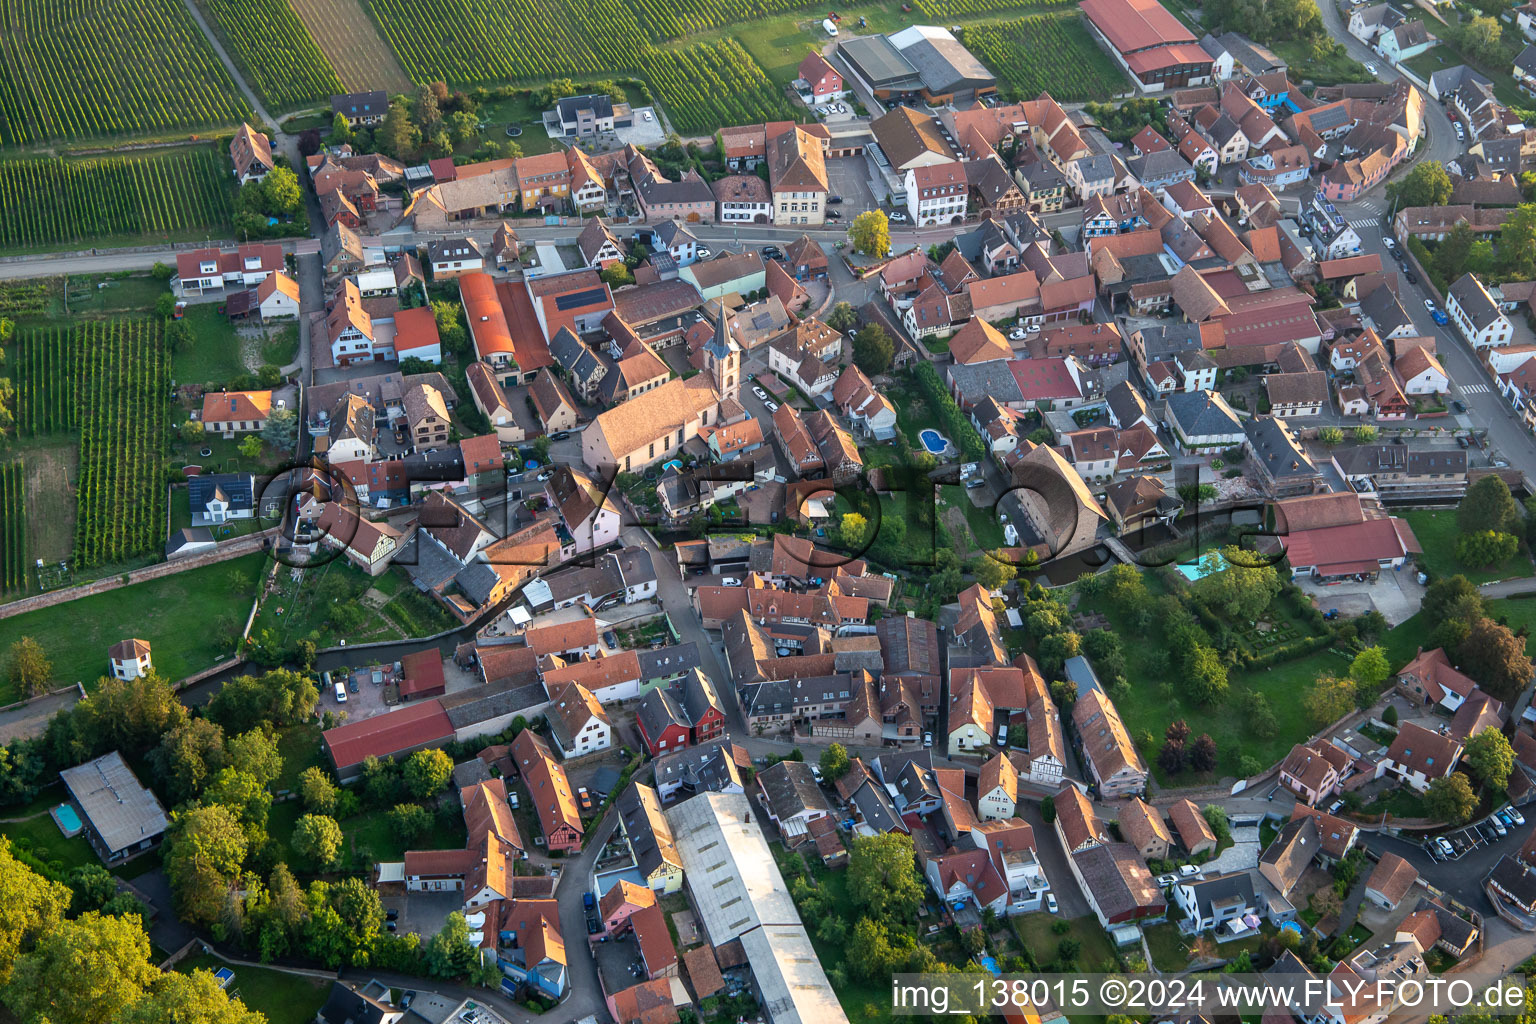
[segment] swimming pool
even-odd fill
[[[937,431],[930,429],[925,429],[920,432],[920,441],[925,449],[929,452],[936,455],[941,454],[949,448],[949,440]]]
[[[1220,572],[1227,568],[1227,563],[1223,555],[1218,550],[1203,555],[1198,562],[1193,564],[1186,562],[1175,565],[1176,570],[1188,580],[1192,582]]]
[[[681,471],[683,467],[681,461],[676,459],[668,461],[662,465],[661,470],[663,472],[674,468]]]
[[[80,831],[82,827],[82,823],[77,813],[70,804],[62,804],[54,809],[54,817],[61,830],[67,835],[72,836]]]

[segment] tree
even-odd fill
[[[855,251],[867,256],[882,257],[890,250],[889,220],[884,212],[877,209],[858,214],[851,223],[849,229],[850,242]]]
[[[821,755],[819,761],[819,766],[825,781],[834,782],[847,774],[851,767],[849,757],[846,750],[842,744],[833,742]]]
[[[251,775],[261,786],[269,786],[277,780],[282,773],[283,759],[279,749],[277,733],[267,728],[256,728],[229,739],[227,746],[228,759],[231,767]]]
[[[247,836],[236,817],[227,806],[215,804],[201,807],[194,806],[173,812],[163,845],[162,862],[180,916],[189,923],[208,926],[218,920],[231,884],[238,875],[248,848]]]
[[[1208,734],[1201,734],[1189,748],[1189,762],[1192,769],[1198,772],[1210,772],[1216,767],[1218,754],[1217,746],[1213,738]]]
[[[6,984],[11,978],[13,966],[22,952],[57,928],[71,902],[71,891],[60,883],[47,879],[14,857],[9,841],[0,840],[0,985]]]
[[[193,718],[182,721],[163,738],[160,745],[151,752],[149,760],[175,800],[186,800],[201,791],[208,778],[227,763],[224,730],[216,723],[203,718]]]
[[[263,784],[249,773],[227,766],[216,774],[205,791],[202,800],[205,805],[221,805],[228,808],[245,825],[253,846],[259,843],[264,836],[272,797]]]
[[[1455,619],[1465,622],[1468,626],[1484,616],[1482,598],[1476,586],[1463,575],[1457,574],[1452,576],[1437,578],[1427,586],[1421,605],[1425,621],[1434,622]]]
[[[1487,726],[1466,741],[1463,761],[1483,783],[1493,789],[1501,791],[1506,788],[1513,765],[1514,755],[1511,745],[1496,726]]]
[[[1319,431],[1319,440],[1327,446],[1332,447],[1342,443],[1343,439],[1343,433],[1341,429],[1336,427],[1326,427]]]
[[[250,1009],[239,999],[233,998],[209,970],[200,968],[189,973],[174,971],[163,972],[152,982],[149,991],[117,1018],[117,1024],[266,1024],[266,1017]]]
[[[1471,625],[1466,640],[1457,650],[1461,670],[1478,681],[1485,692],[1509,705],[1531,680],[1532,666],[1525,649],[1526,641],[1501,624],[1485,618]]]
[[[306,814],[295,824],[290,843],[295,852],[317,868],[323,870],[333,865],[339,856],[342,845],[342,834],[339,826],[333,818],[324,815]]]
[[[1167,775],[1175,775],[1183,771],[1186,765],[1187,759],[1185,744],[1180,740],[1168,739],[1158,753],[1157,760],[1160,769]]]
[[[1377,685],[1384,681],[1390,673],[1390,668],[1385,651],[1380,646],[1373,646],[1360,651],[1351,662],[1350,676],[1358,682],[1373,685]]]
[[[852,305],[846,301],[838,301],[824,321],[828,326],[840,333],[846,333],[857,324],[857,314]]]
[[[333,144],[346,144],[352,142],[352,129],[350,123],[342,112],[337,112],[333,117],[329,142]]]
[[[915,872],[914,849],[911,837],[898,832],[874,836],[856,836],[851,840],[846,880],[847,895],[856,911],[880,922],[904,922],[912,918],[923,899],[924,890]]]
[[[856,512],[848,512],[843,515],[839,523],[838,534],[844,546],[856,550],[860,550],[869,542],[871,529],[870,524],[865,516]]]
[[[1424,799],[1425,807],[1432,818],[1458,825],[1469,820],[1477,807],[1477,798],[1466,776],[1457,771],[1430,781]]]
[[[408,160],[414,157],[419,145],[420,132],[410,121],[409,113],[404,102],[392,102],[374,138],[379,151],[398,160]]]
[[[201,440],[204,432],[202,422],[195,420],[189,419],[182,422],[178,428],[178,435],[183,442],[189,444],[195,444]]]
[[[1264,739],[1272,738],[1278,732],[1278,721],[1274,711],[1266,695],[1259,691],[1245,690],[1242,699],[1242,708],[1244,720],[1248,731],[1257,738]]]
[[[889,974],[895,958],[888,935],[884,927],[867,917],[862,917],[856,923],[848,940],[844,962],[854,975],[863,979],[874,979]]]
[[[154,306],[154,315],[156,319],[166,320],[171,318],[174,314],[177,300],[171,292],[165,292],[157,295]]]
[[[270,170],[262,183],[266,209],[270,215],[277,216],[291,215],[296,213],[303,207],[303,194],[296,173],[289,167],[279,165]]]
[[[985,553],[972,561],[971,570],[978,583],[990,591],[1000,590],[1017,577],[1017,568],[1004,552],[1000,550]]]
[[[1536,275],[1536,205],[1522,204],[1512,211],[1501,229],[1497,248],[1502,273],[1519,280],[1527,280]]]
[[[1362,444],[1367,444],[1375,441],[1378,433],[1377,428],[1373,426],[1364,424],[1353,428],[1352,434],[1355,441]]]
[[[462,912],[454,911],[449,914],[442,928],[428,941],[424,953],[424,959],[429,975],[446,980],[465,976],[478,960],[478,950],[469,942],[469,930]]]
[[[895,352],[895,343],[887,331],[879,323],[871,322],[862,328],[853,339],[852,351],[854,364],[869,377],[881,374],[890,368]]]
[[[301,773],[299,779],[299,791],[304,808],[311,813],[330,815],[335,810],[337,799],[337,788],[322,768],[312,765]]]
[[[263,446],[261,438],[257,435],[253,434],[246,436],[239,444],[238,449],[241,455],[248,458],[256,458],[261,454]]]
[[[1520,515],[1518,506],[1507,485],[1501,477],[1491,474],[1481,478],[1469,487],[1457,509],[1457,526],[1463,534],[1491,531],[1513,533],[1520,529]]]
[[[63,921],[39,938],[35,948],[17,959],[11,979],[4,991],[4,1002],[25,1022],[41,1024],[115,1024],[124,1010],[139,1000],[160,973],[149,963],[150,943],[138,917],[115,917],[89,912],[76,919]]]
[[[441,749],[428,749],[415,752],[406,760],[402,774],[407,791],[418,799],[428,799],[443,790],[451,777],[453,765],[451,758]]]
[[[1190,655],[1186,669],[1186,689],[1192,699],[1203,706],[1212,706],[1223,698],[1228,688],[1228,675],[1226,667],[1215,650],[1205,645],[1196,645]]]
[[[1485,15],[1480,15],[1473,18],[1462,31],[1463,46],[1475,58],[1488,63],[1495,63],[1501,58],[1501,26],[1495,18]]]
[[[1192,732],[1186,721],[1181,719],[1171,722],[1165,730],[1165,740],[1181,743],[1185,743]]]
[[[100,864],[88,864],[72,869],[66,880],[71,893],[69,908],[70,916],[77,916],[91,910],[99,910],[113,899],[117,892],[116,879]]]
[[[1202,815],[1219,842],[1227,840],[1231,834],[1229,821],[1225,809],[1218,805],[1208,804],[1200,810]]]
[[[1191,585],[1191,594],[1214,611],[1219,611],[1229,618],[1246,622],[1255,620],[1268,608],[1282,585],[1274,565],[1257,563],[1251,552],[1245,552],[1234,546],[1228,546],[1221,551],[1219,561],[1216,552],[1209,553],[1202,561],[1210,560],[1212,570],[1224,563],[1226,568],[1211,572]]]
[[[1504,563],[1518,553],[1519,539],[1514,534],[1485,530],[1472,533],[1463,534],[1456,539],[1453,550],[1458,561],[1470,568],[1481,569]],[[1498,479],[1492,477],[1484,479]]]
[[[1388,197],[1396,208],[1444,206],[1449,203],[1452,191],[1452,182],[1443,165],[1435,161],[1422,161],[1399,181],[1387,186]]]
[[[319,696],[313,683],[303,675],[288,669],[273,669],[258,676],[244,675],[227,682],[209,702],[205,709],[206,715],[232,733],[242,733],[267,723],[276,726],[296,724],[311,718]]]
[[[432,821],[430,813],[419,804],[403,803],[396,805],[390,813],[389,819],[393,831],[403,840],[408,842],[423,834],[431,827]]]
[[[9,651],[8,677],[13,687],[26,696],[31,697],[48,691],[54,669],[41,644],[29,636],[24,636],[11,644]]]
[[[274,448],[290,452],[296,447],[298,427],[296,412],[285,407],[271,410],[264,426],[260,432],[260,439]]]
[[[1355,706],[1355,687],[1353,682],[1347,678],[1326,674],[1319,677],[1303,698],[1303,704],[1312,722],[1318,726],[1327,725],[1349,713]]]

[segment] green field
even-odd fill
[[[232,125],[249,116],[248,105],[180,0],[95,0],[87,5],[57,0],[11,0],[0,7],[0,147],[28,146],[48,140],[176,132]]]
[[[241,355],[239,338],[233,325],[228,318],[219,312],[216,304],[203,303],[187,307],[184,318],[194,332],[194,342],[187,350],[173,354],[172,369],[177,383],[222,384],[248,371]]]
[[[46,158],[0,162],[0,245],[15,251],[77,247],[83,244],[132,244],[149,238],[158,243],[227,236],[232,229],[233,191],[228,159],[209,144],[124,157],[73,159]]]
[[[1518,577],[1528,577],[1536,572],[1529,557],[1521,551],[1504,564],[1487,569],[1471,570],[1462,565],[1453,554],[1454,545],[1459,533],[1455,509],[1412,509],[1399,514],[1409,523],[1423,550],[1420,560],[1432,577],[1438,578],[1460,573],[1476,584]]]
[[[327,100],[332,95],[346,91],[323,53],[299,18],[289,0],[204,0],[203,6],[209,11],[227,50],[240,66],[242,76],[270,111],[283,111]]]
[[[31,636],[42,644],[54,667],[54,677],[61,685],[80,681],[91,687],[107,669],[106,648],[131,635],[151,643],[156,672],[172,681],[213,665],[233,653],[216,642],[212,626],[225,617],[242,625],[254,597],[257,574],[266,564],[265,554],[257,553],[0,620],[0,650],[22,636]],[[0,703],[8,703],[17,697],[8,682],[0,686]],[[242,585],[233,585],[236,573]]]
[[[25,820],[0,823],[0,833],[16,845],[27,850],[50,867],[56,867],[62,874],[77,867],[101,862],[83,835],[66,838],[46,810]],[[56,792],[50,806],[62,801],[64,794]]]
[[[1349,661],[1327,649],[1299,659],[1252,672],[1233,670],[1229,676],[1229,694],[1217,705],[1205,708],[1185,698],[1174,673],[1157,676],[1147,664],[1154,645],[1127,641],[1124,648],[1131,691],[1129,697],[1115,701],[1133,741],[1149,733],[1155,740],[1150,750],[1138,742],[1138,748],[1159,782],[1168,785],[1196,785],[1206,781],[1191,771],[1168,780],[1155,763],[1156,748],[1170,722],[1183,718],[1195,737],[1207,732],[1216,742],[1219,754],[1216,775],[1238,775],[1238,758],[1246,753],[1267,765],[1282,759],[1292,746],[1312,734],[1312,726],[1298,697],[1321,673],[1342,673],[1348,669]],[[1274,737],[1258,738],[1249,732],[1240,702],[1244,689],[1265,694],[1278,722]],[[1101,611],[1109,619],[1112,631],[1127,639],[1140,635],[1122,613],[1104,601],[1081,602],[1080,611]],[[1162,592],[1159,579],[1147,573],[1147,582],[1154,595]]]
[[[215,972],[228,966],[236,976],[229,989],[231,995],[240,999],[250,1009],[264,1014],[269,1024],[308,1024],[315,1019],[331,988],[331,983],[325,980],[268,969],[231,965],[211,955],[190,956],[177,964],[176,969],[187,974],[199,969]]]
[[[1032,98],[1047,90],[1060,102],[1106,100],[1129,87],[1129,81],[1112,58],[1094,42],[1077,11],[1059,14],[1035,15],[1014,21],[976,25],[964,30],[964,43],[984,65],[1018,96]]]

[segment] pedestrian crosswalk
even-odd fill
[[[1348,225],[1354,228],[1358,231],[1361,229],[1378,229],[1382,226],[1379,217],[1366,217],[1347,220]]]
[[[1481,384],[1460,385],[1460,392],[1465,395],[1477,395],[1490,393],[1491,389],[1487,385]]]

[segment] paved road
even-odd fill
[[[1375,853],[1393,852],[1407,860],[1416,868],[1423,879],[1469,906],[1491,916],[1493,911],[1482,889],[1483,879],[1504,854],[1515,854],[1536,827],[1536,815],[1524,825],[1511,830],[1508,837],[1481,845],[1456,861],[1438,861],[1430,858],[1418,842],[1374,832],[1361,832],[1361,843]]]

